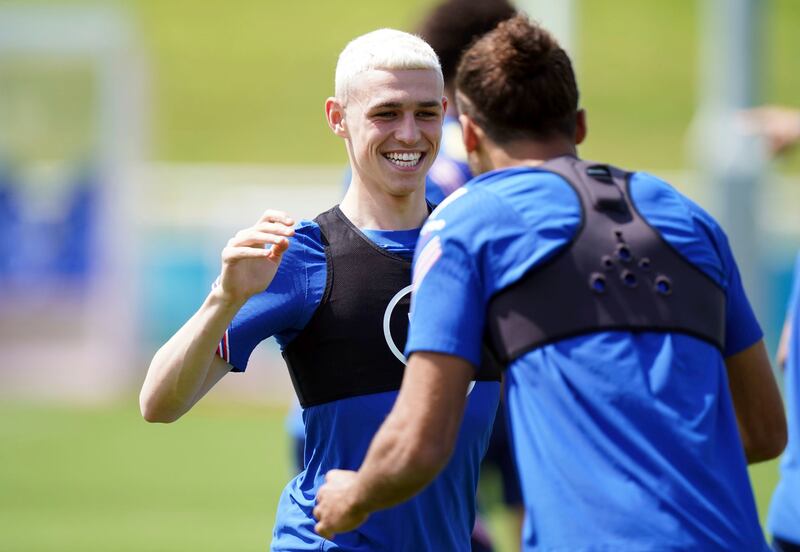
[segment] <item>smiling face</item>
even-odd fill
[[[437,154],[441,138],[443,116],[447,103],[442,94],[442,80],[436,71],[426,69],[412,70],[369,70],[358,75],[351,83],[343,105],[336,99],[329,99],[326,108],[329,124],[336,134],[345,138],[353,174],[353,184],[363,186],[373,191],[382,191],[393,196],[405,196],[424,188],[425,177]]]

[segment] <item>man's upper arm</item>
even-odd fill
[[[407,436],[415,446],[415,454],[422,456],[424,465],[440,467],[449,457],[455,444],[464,410],[468,385],[474,374],[472,365],[464,359],[456,356],[425,352],[412,354],[405,372],[402,385],[393,414],[402,420],[408,431]]]
[[[221,380],[225,375],[231,371],[232,366],[220,357],[216,355],[214,355],[205,380],[202,384],[194,398],[190,407],[197,403],[201,398],[207,394],[209,390]]]
[[[725,359],[730,388],[740,433],[748,461],[752,463],[773,458],[781,453],[786,443],[786,420],[781,396],[769,360],[763,340],[759,340],[757,343]]]
[[[724,353],[730,389],[740,434],[748,461],[752,463],[770,459],[780,454],[786,443],[786,422],[782,399],[763,340],[763,334],[744,290],[738,268],[724,233],[717,226],[718,245],[727,276],[726,297],[726,340]]]
[[[717,227],[719,253],[725,270],[726,316],[725,345],[724,356],[727,358],[749,348],[760,341],[763,337],[763,332],[753,310],[745,291],[737,264],[729,245],[727,238],[721,228]]]

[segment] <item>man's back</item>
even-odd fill
[[[764,547],[727,383],[725,362],[719,350],[705,341],[679,333],[604,331],[574,337],[536,348],[512,362],[506,374],[513,440],[528,510],[527,550],[546,542],[545,549],[716,549],[757,550]],[[424,317],[413,317],[409,349],[455,354],[473,360],[478,352],[471,343],[481,338],[482,323],[462,323],[455,320],[484,320],[487,302],[497,293],[550,260],[572,240],[582,221],[579,198],[563,178],[530,167],[490,172],[474,180],[458,198],[435,213],[428,225],[417,263],[430,251],[440,251],[437,270],[415,275],[417,301],[435,309],[443,289],[448,289],[447,305],[457,304],[448,336],[461,335],[457,348],[443,344],[434,328],[426,328]],[[738,274],[723,233],[706,213],[660,180],[639,172],[632,177],[630,188],[633,205],[682,257],[700,269],[725,291],[727,328],[724,356],[734,354],[761,340],[761,333],[741,288]],[[436,278],[459,278],[457,267],[477,285],[452,286]],[[453,289],[467,290],[467,296],[453,296]]]

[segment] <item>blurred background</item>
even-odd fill
[[[284,417],[293,392],[275,343],[262,343],[245,375],[229,375],[192,413],[173,426],[147,425],[138,415],[137,394],[153,352],[199,307],[219,269],[219,252],[235,230],[252,224],[265,208],[278,208],[307,219],[337,202],[341,194],[346,152],[324,123],[323,101],[332,91],[337,54],[352,37],[383,26],[413,31],[437,0],[379,3],[367,0],[276,2],[249,0],[143,0],[95,2],[0,2],[0,442],[0,551],[265,550],[268,546],[277,498],[292,473]],[[776,348],[796,250],[800,247],[800,156],[796,151],[772,160],[762,139],[743,131],[737,114],[741,108],[768,103],[800,107],[800,4],[794,0],[603,0],[529,0],[517,4],[555,30],[573,57],[590,128],[581,156],[656,173],[709,209],[727,228],[772,353]],[[514,549],[510,523],[491,503],[497,485],[485,482],[487,514],[501,551]],[[751,470],[762,519],[777,476],[774,461]]]

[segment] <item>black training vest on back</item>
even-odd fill
[[[405,364],[402,359],[408,331],[411,285],[411,261],[387,251],[375,244],[348,220],[337,206],[314,219],[320,229],[326,257],[327,280],[325,290],[319,306],[303,331],[282,352],[300,403],[304,408],[345,398],[400,389]],[[499,379],[499,371],[478,375],[477,379]]]
[[[487,325],[487,340],[493,352],[504,366],[524,353],[548,343],[575,336],[600,331],[651,331],[684,333],[700,338],[723,350],[725,331],[725,293],[717,283],[678,253],[636,210],[630,198],[629,183],[630,174],[611,166],[582,161],[569,155],[549,161],[537,168],[558,174],[568,182],[580,199],[582,215],[581,225],[570,243],[547,261],[531,270],[519,281],[496,294],[490,301]]]

